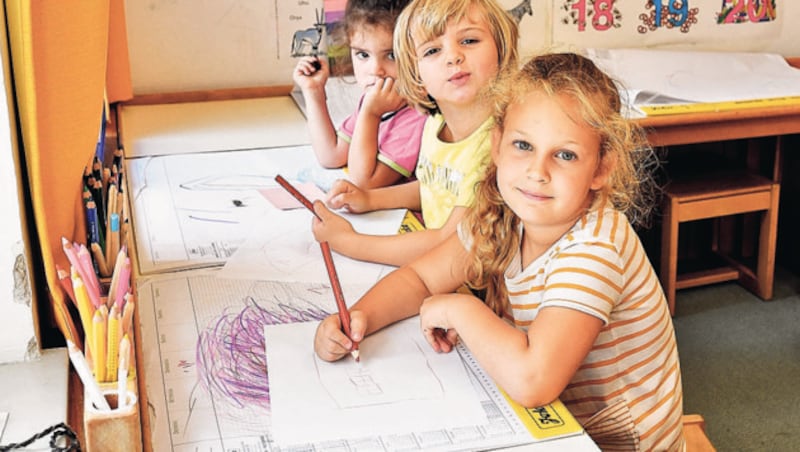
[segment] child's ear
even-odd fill
[[[606,153],[600,162],[593,178],[591,186],[591,190],[598,191],[605,187],[608,180],[616,165],[617,161],[616,154],[610,153]]]
[[[499,126],[494,126],[491,132],[491,154],[492,160],[496,165],[499,154],[500,143],[502,135],[502,132]]]

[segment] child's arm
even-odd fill
[[[512,399],[527,407],[543,406],[559,397],[589,352],[604,323],[598,318],[574,309],[559,307],[548,307],[541,310],[526,333],[507,323],[495,314],[478,298],[460,294],[448,294],[429,297],[421,307],[421,326],[428,341],[437,350],[448,351],[452,348],[439,340],[433,333],[436,329],[454,330],[494,381],[509,394]]]
[[[298,63],[293,74],[293,79],[303,93],[306,109],[306,117],[312,148],[321,166],[328,168],[338,168],[344,166],[347,162],[348,143],[344,140],[339,139],[329,113],[326,101],[325,85],[329,75],[329,68],[328,63],[325,59],[314,57],[304,57]],[[314,67],[314,62],[319,63],[319,68]]]
[[[366,189],[390,185],[401,179],[402,175],[393,169],[377,160],[380,145],[378,141],[379,129],[383,115],[397,110],[403,107],[406,101],[396,92],[394,80],[391,78],[379,79],[366,90],[351,139],[347,162],[349,179],[362,188]]]
[[[322,221],[315,220],[312,227],[315,237],[319,241],[327,241],[334,250],[342,254],[355,259],[398,266],[404,265],[421,256],[442,242],[455,232],[458,223],[467,209],[463,207],[455,207],[446,223],[441,229],[430,229],[402,234],[384,236],[363,234],[356,232],[346,220],[325,208],[320,204],[314,208]]]
[[[402,184],[372,189],[364,189],[360,188],[350,181],[340,179],[334,182],[327,195],[326,204],[333,209],[343,208],[354,213],[362,213],[377,210],[403,208],[419,211],[421,203],[420,198],[419,181],[414,181]]]
[[[353,340],[360,341],[367,335],[379,330],[395,322],[418,314],[421,303],[432,293],[450,292],[456,290],[464,281],[464,265],[466,252],[455,234],[451,239],[441,244],[414,264],[402,267],[383,278],[358,301],[351,309],[351,332]],[[315,350],[321,358],[330,361],[339,359],[348,354],[353,342],[342,333],[338,315],[332,315],[323,320],[317,330],[315,338]]]

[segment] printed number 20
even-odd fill
[[[771,0],[724,0],[722,9],[725,14],[724,23],[733,23],[738,22],[738,18],[744,17],[745,4],[747,8],[747,16],[751,22],[760,22],[766,20],[774,20],[775,14]],[[728,8],[730,9],[725,13]]]

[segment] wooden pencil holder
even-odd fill
[[[91,452],[104,452],[108,451],[123,452],[140,452],[142,448],[138,400],[135,392],[128,390],[127,395],[127,401],[125,407],[118,408],[118,395],[115,389],[104,389],[103,394],[111,407],[111,411],[101,410],[92,404],[89,397],[85,397],[84,424],[84,429],[86,441],[86,451]]]

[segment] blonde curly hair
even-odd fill
[[[497,81],[492,90],[495,107],[495,123],[502,132],[505,122],[505,115],[510,105],[523,102],[532,91],[539,91],[551,96],[568,96],[578,101],[582,120],[601,136],[601,164],[607,166],[609,177],[604,187],[597,192],[595,196],[605,196],[615,208],[626,214],[633,225],[646,225],[659,192],[653,171],[661,163],[648,143],[644,131],[634,122],[621,115],[622,102],[615,82],[589,59],[575,53],[555,53],[534,57],[518,71],[509,71]],[[472,288],[486,290],[486,302],[497,314],[503,314],[507,301],[504,273],[520,246],[519,218],[505,203],[499,192],[496,181],[497,169],[492,162],[484,179],[476,185],[476,204],[467,214],[462,227],[471,239],[470,262],[467,281]]]

